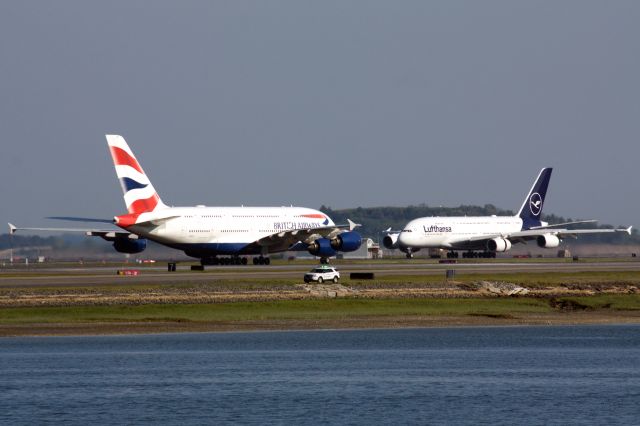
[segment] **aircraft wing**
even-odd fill
[[[627,228],[607,229],[564,229],[544,228],[515,232],[506,236],[511,240],[521,238],[526,239],[534,239],[541,235],[550,234],[554,235],[561,239],[570,238],[576,238],[580,234],[618,233],[624,232],[631,235],[631,226]]]
[[[17,227],[9,222],[9,228],[10,234],[14,234],[18,231],[39,231],[62,232],[81,232],[88,236],[98,236],[108,241],[112,241],[117,238],[139,239],[139,237],[135,234],[130,233],[125,231],[113,230],[87,229],[69,228],[43,228],[21,227]]]
[[[539,226],[534,226],[529,229],[533,230],[546,229],[551,228],[555,228],[563,226],[572,225],[578,224],[593,223],[597,222],[597,220],[580,220],[582,221],[577,221],[567,222],[555,224],[547,224]]]
[[[529,240],[534,240],[539,236],[552,234],[560,239],[575,238],[580,234],[616,233],[624,232],[630,235],[632,227],[631,226],[627,228],[607,229],[569,229],[539,228],[502,234],[484,235],[470,238],[465,241],[472,243],[490,240],[496,238],[504,238],[509,240],[513,243],[525,242]]]
[[[293,229],[275,233],[260,239],[256,242],[259,246],[268,247],[273,250],[284,250],[299,242],[309,244],[320,238],[326,238],[330,239],[343,232],[347,231],[351,231],[359,225],[347,218],[348,224],[328,226],[315,228],[309,228]]]

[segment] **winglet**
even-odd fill
[[[17,227],[10,223],[8,223],[9,229],[9,232],[11,235],[16,233]]]
[[[352,231],[357,227],[361,226],[361,224],[358,224],[349,219],[347,219],[349,226],[349,230]]]

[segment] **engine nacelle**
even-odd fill
[[[502,238],[495,238],[488,241],[486,245],[488,251],[500,252],[504,252],[510,249],[513,246],[509,240]]]
[[[132,254],[139,253],[145,250],[147,246],[147,239],[136,239],[136,240],[125,238],[116,238],[113,242],[113,246],[116,251],[123,253]]]
[[[537,240],[537,245],[542,248],[551,248],[558,247],[560,243],[560,239],[556,236],[552,234],[545,234],[537,237],[536,242]]]
[[[336,251],[331,247],[331,241],[326,238],[319,238],[310,244],[307,248],[309,253],[315,256],[328,258],[336,255]]]
[[[396,249],[400,246],[399,245],[398,241],[399,233],[388,233],[383,239],[383,246],[388,249]]]
[[[350,231],[338,235],[330,241],[332,249],[339,251],[348,252],[354,251],[360,248],[362,241],[362,237],[356,232]]]

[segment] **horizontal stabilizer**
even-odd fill
[[[46,217],[46,219],[48,219],[68,221],[94,223],[105,223],[112,224],[114,220],[110,219],[91,218],[77,217],[55,216],[51,217]]]
[[[93,232],[98,233],[121,232],[116,230],[100,230],[88,229],[66,228],[53,228],[31,227],[17,227],[9,222],[9,228],[10,234],[14,234],[18,231],[33,231],[56,232],[79,232],[86,233],[87,235],[91,235],[87,233]]]
[[[537,229],[543,229],[560,227],[570,225],[592,223],[599,222],[596,220],[583,220],[581,221],[577,221],[569,222],[554,224],[538,226],[531,227],[530,229],[534,230]]]
[[[392,227],[390,227],[383,231],[382,232],[382,233],[387,234],[394,234],[398,233],[398,234],[402,231],[400,230],[393,230]]]

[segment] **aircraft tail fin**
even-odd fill
[[[541,216],[552,171],[552,168],[543,168],[540,172],[522,205],[517,215],[523,222],[523,229],[528,229],[541,226]]]
[[[146,212],[150,212],[167,207],[162,201],[125,140],[121,135],[106,135],[109,148],[114,164],[117,176],[121,184],[127,209],[130,214],[138,214]]]

